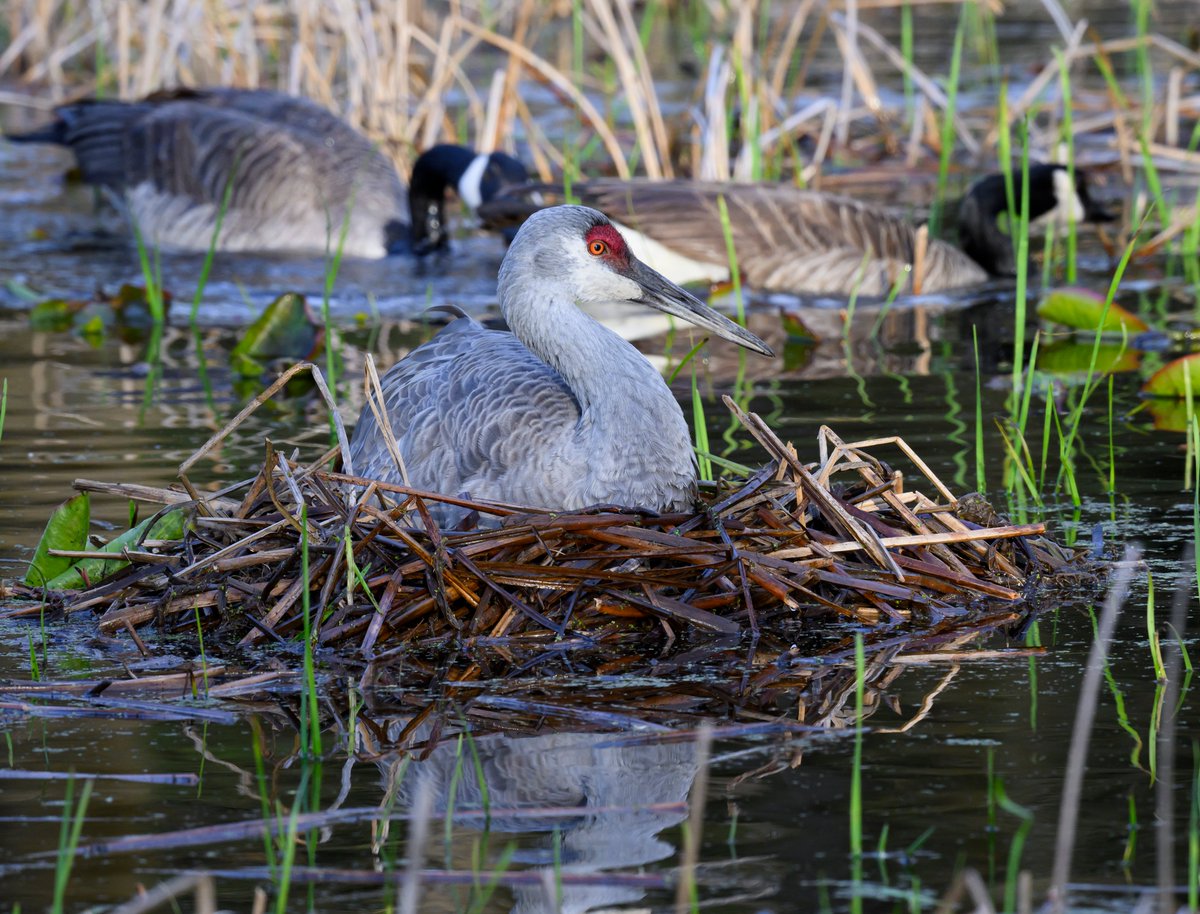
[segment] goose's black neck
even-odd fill
[[[1000,174],[989,175],[974,184],[961,204],[959,212],[959,235],[962,250],[990,273],[999,276],[1015,276],[1016,266],[1011,229],[1016,223],[1016,213],[1020,212],[1023,189],[1022,175],[1018,169],[1013,170],[1013,212],[1010,211],[1004,176]],[[1090,197],[1086,172],[1082,169],[1075,169],[1074,186],[1068,180],[1069,169],[1059,164],[1040,164],[1029,167],[1028,216],[1031,223],[1061,207],[1074,209],[1080,221],[1104,222],[1113,220],[1114,216]]]
[[[962,250],[992,275],[1011,276],[1016,274],[1015,254],[1010,230],[1017,220],[1010,211],[1004,175],[998,173],[984,177],[973,185],[961,204],[959,212],[959,233]],[[1029,170],[1029,218],[1031,222],[1051,211],[1058,203],[1055,184],[1055,171],[1064,170],[1062,165],[1034,165]],[[1020,212],[1023,191],[1022,173],[1014,168],[1013,179],[1014,212]]]
[[[447,187],[458,188],[459,182],[477,156],[473,150],[452,144],[440,144],[425,151],[415,162],[410,180],[409,199],[411,222],[410,242],[414,251],[420,255],[446,245],[445,203]]]
[[[527,183],[529,179],[527,170],[516,158],[500,152],[481,155],[465,147],[449,144],[433,146],[420,156],[414,166],[410,184],[411,244],[416,253],[423,254],[445,246],[448,240],[445,212],[446,189],[453,187],[468,206],[474,208],[514,187]]]

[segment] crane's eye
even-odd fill
[[[595,256],[602,256],[608,252],[608,246],[606,242],[599,240],[594,240],[589,243],[588,248],[589,253]]]

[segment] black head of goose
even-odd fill
[[[991,275],[1006,277],[1016,275],[1015,253],[1010,232],[1013,222],[1009,217],[1008,195],[1004,175],[997,173],[984,177],[971,186],[958,209],[958,231],[961,249]],[[1098,223],[1112,221],[1115,216],[1091,197],[1086,171],[1076,168],[1073,186],[1067,166],[1052,163],[1034,165],[1029,168],[1029,216],[1031,230],[1036,231],[1052,224],[1062,227],[1069,221]],[[1020,168],[1013,168],[1013,198],[1016,211],[1020,211],[1024,187]]]
[[[453,188],[462,202],[472,210],[477,210],[483,203],[528,184],[530,177],[524,165],[517,159],[503,152],[478,153],[461,146],[442,144],[430,148],[415,162],[410,182],[411,242],[415,254],[424,254],[447,246],[448,236],[445,212],[446,189]],[[514,230],[504,232],[512,240]]]
[[[597,179],[573,183],[572,191],[581,201],[606,213],[617,224],[636,256],[677,283],[728,279],[727,246],[719,202],[723,197],[740,271],[746,284],[759,290],[814,294],[884,296],[899,282],[902,292],[913,291],[911,268],[916,258],[919,227],[899,212],[839,195],[799,189],[789,185],[622,179]],[[922,264],[921,292],[937,292],[982,284],[992,275],[1005,275],[1012,262],[1012,244],[999,222],[1007,207],[1002,178],[997,174],[975,184],[964,201],[959,230],[971,241],[961,249],[939,239],[928,239]],[[1063,167],[1050,165],[1031,168],[1031,216],[1043,223],[1064,210],[1058,199],[1069,182],[1055,177]],[[551,185],[526,187],[526,197],[500,196],[482,208],[481,217],[494,228],[517,220],[539,207],[527,198],[533,193],[553,194]],[[1067,200],[1079,221],[1111,219],[1087,194],[1086,175],[1076,170],[1077,192]]]
[[[208,248],[228,189],[229,196],[218,242],[219,250],[321,253],[341,245],[345,256],[375,258],[410,248],[409,197],[393,165],[371,141],[328,110],[308,100],[269,90],[209,88],[163,91],[134,102],[90,99],[56,108],[56,120],[41,129],[7,138],[20,142],[54,143],[71,148],[86,182],[107,189],[149,245],[167,249],[200,251]],[[417,161],[413,195],[426,202],[459,184],[477,155],[464,148],[439,146]]]

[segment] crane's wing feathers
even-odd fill
[[[514,500],[523,496],[528,504],[536,504],[560,435],[577,425],[581,409],[562,378],[508,333],[487,330],[473,320],[460,317],[389,370],[381,380],[387,415],[413,486],[453,494],[464,494],[483,499]],[[398,482],[399,474],[370,408],[365,408],[352,438],[351,453],[357,475]],[[504,483],[504,495],[495,485]]]

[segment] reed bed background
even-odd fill
[[[1130,35],[1102,40],[1085,19],[1072,19],[1057,0],[1041,1],[1058,34],[1036,74],[1008,74],[999,59],[997,29],[1006,9],[998,0],[864,0],[777,2],[578,0],[448,3],[413,0],[235,0],[217,5],[195,0],[90,0],[22,0],[6,5],[0,78],[45,87],[47,101],[94,93],[132,98],[169,86],[211,84],[273,87],[315,98],[363,129],[406,170],[418,151],[446,137],[526,154],[545,181],[587,163],[590,170],[661,177],[684,175],[708,179],[786,177],[816,184],[838,151],[945,169],[954,158],[989,164],[1005,156],[1008,135],[1028,119],[1033,157],[1073,159],[1074,143],[1086,140],[1090,160],[1117,164],[1127,185],[1143,174],[1150,189],[1161,170],[1200,173],[1200,92],[1195,34],[1158,34],[1148,2],[1131,4]],[[959,18],[950,76],[926,71],[913,55],[914,22],[934,15]],[[961,70],[980,71],[992,92],[964,107],[958,95]],[[1010,75],[1021,83],[1001,93]],[[902,100],[888,87],[903,83]]]

